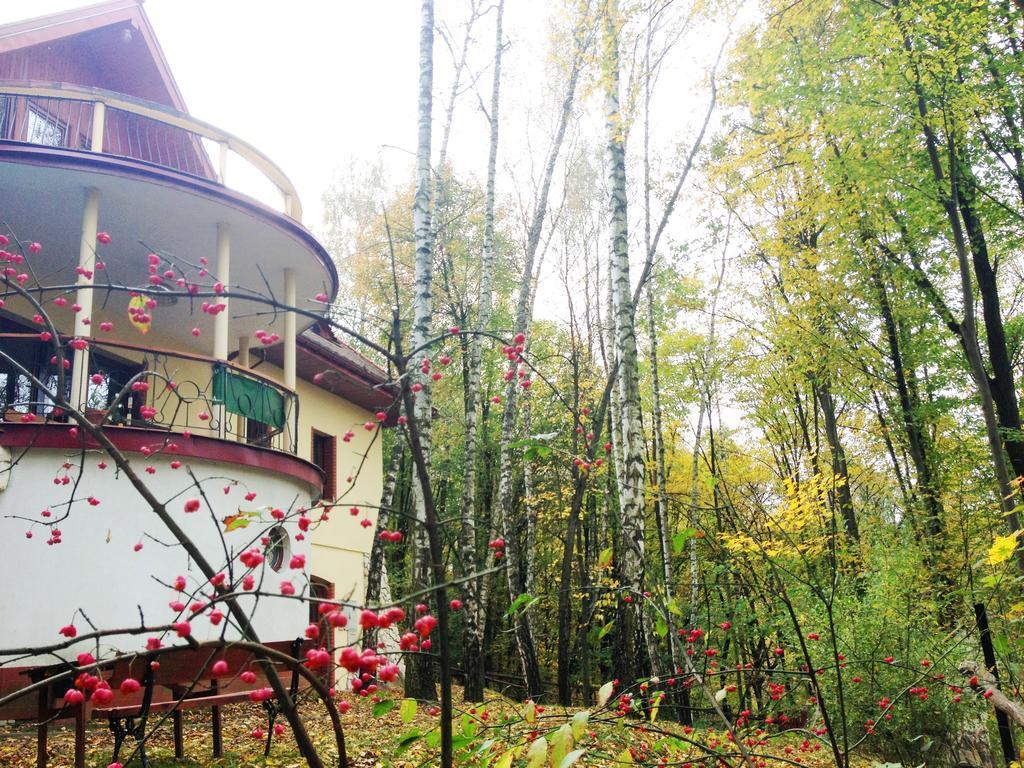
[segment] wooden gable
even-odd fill
[[[154,102],[187,113],[184,101],[142,6],[142,0],[112,0],[107,2],[0,26],[0,80],[57,82],[105,89]]]

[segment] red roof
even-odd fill
[[[0,80],[41,80],[101,88],[159,103],[182,112],[188,112],[185,103],[142,6],[143,0],[111,0],[98,4],[21,21],[0,25]]]

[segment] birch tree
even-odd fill
[[[622,18],[616,0],[606,0],[603,10],[602,59],[605,102],[607,182],[609,193],[610,260],[609,273],[615,348],[618,357],[617,386],[614,391],[621,434],[620,453],[622,464],[620,475],[619,499],[621,546],[617,563],[617,572],[623,597],[619,614],[618,638],[619,646],[616,658],[617,676],[625,682],[635,680],[643,666],[637,662],[646,654],[641,607],[644,588],[644,487],[645,483],[644,440],[640,403],[637,344],[634,323],[634,306],[629,267],[625,131],[619,100],[619,43]]]
[[[431,220],[431,183],[433,179],[431,165],[434,13],[432,0],[423,0],[421,11],[418,105],[418,118],[415,195],[413,205],[413,226],[415,242],[415,267],[412,328],[409,343],[410,350],[425,350],[432,328],[432,282],[433,250]],[[431,393],[431,378],[428,353],[424,351],[410,361],[415,403],[414,412],[423,458],[422,464],[429,469],[432,410]],[[432,583],[432,560],[426,527],[427,522],[426,503],[420,466],[413,466],[413,487],[415,516],[414,541],[414,582],[424,585]],[[415,698],[432,699],[436,697],[435,678],[432,660],[427,654],[416,654],[406,668],[406,695]]]
[[[482,260],[479,288],[479,302],[476,330],[469,343],[469,356],[466,375],[464,429],[465,453],[463,465],[461,522],[460,564],[465,581],[463,587],[465,613],[464,621],[463,663],[466,673],[464,696],[467,701],[482,701],[484,694],[484,662],[483,633],[486,607],[481,597],[482,579],[472,575],[480,566],[476,521],[476,486],[477,482],[479,399],[482,359],[482,332],[489,328],[492,310],[492,288],[495,256],[494,249],[496,167],[498,152],[501,63],[504,46],[502,28],[504,0],[499,0],[496,14],[493,80],[488,118],[490,125],[490,137],[486,182]]]

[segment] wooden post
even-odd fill
[[[222,724],[221,710],[219,705],[213,705],[211,708],[212,744],[214,758],[223,758]],[[218,696],[220,689],[218,680],[215,679],[211,681],[211,687],[213,695]]]
[[[977,626],[979,630],[985,665],[993,679],[993,684],[997,685],[999,680],[997,664],[988,621],[986,608],[981,602],[974,605]],[[1005,712],[996,708],[995,713],[1002,751],[1006,765],[1013,763],[1017,758],[1010,722]]]
[[[49,703],[50,686],[47,685],[39,689],[37,717],[38,718],[37,731],[37,768],[46,768],[48,760],[47,739],[48,735]]]
[[[74,762],[75,768],[85,768],[85,726],[87,718],[86,710],[87,704],[85,701],[75,707],[75,729],[74,750],[75,748]]]
[[[172,712],[173,736],[174,741],[175,759],[181,759],[184,757],[183,742],[182,717],[180,709],[175,708]]]

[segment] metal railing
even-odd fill
[[[295,393],[274,381],[245,368],[203,356],[142,347],[119,342],[90,340],[88,374],[84,379],[85,392],[71,392],[70,356],[64,394],[68,401],[81,403],[87,418],[96,423],[114,426],[131,426],[178,433],[184,432],[283,451],[294,455],[297,451],[298,402]],[[0,414],[7,422],[44,421],[67,421],[42,388],[0,357]],[[52,391],[59,381],[51,343],[40,341],[37,334],[1,333],[0,347]]]
[[[97,88],[51,83],[0,81],[0,141],[12,141],[106,154],[140,160],[227,186],[229,159],[234,155],[266,180],[279,193],[282,212],[301,222],[302,208],[294,186],[281,169],[255,147],[224,131],[160,104]],[[214,161],[207,147],[217,155]]]

